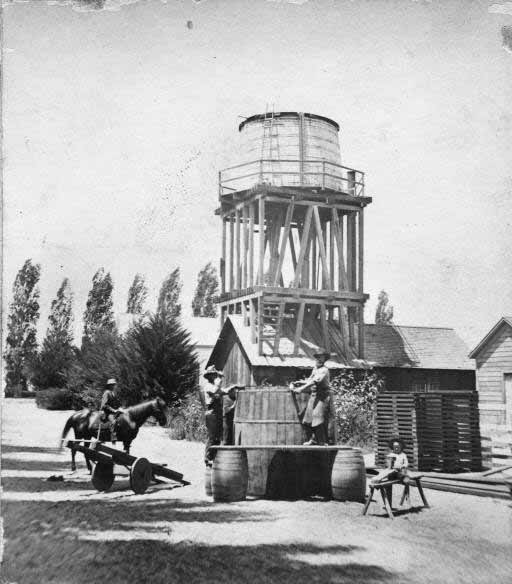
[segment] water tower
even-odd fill
[[[250,332],[250,338],[259,356],[279,356],[284,327],[293,346],[290,357],[298,355],[305,327],[315,331],[316,344],[334,353],[346,364],[364,357],[364,304],[368,297],[363,288],[364,209],[372,200],[365,196],[364,173],[342,165],[338,135],[339,127],[335,121],[319,115],[296,112],[273,112],[248,117],[239,126],[241,140],[239,163],[219,172],[219,214],[222,221],[221,292],[219,300],[222,324],[228,315],[239,315]]]

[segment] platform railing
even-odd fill
[[[364,172],[325,160],[260,159],[227,168],[219,172],[219,195],[222,196],[231,193],[250,189],[262,185],[281,187],[316,188],[332,190],[358,197],[364,196],[365,187],[364,180]]]

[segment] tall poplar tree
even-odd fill
[[[31,259],[27,259],[17,275],[13,287],[13,296],[8,315],[5,358],[6,380],[6,395],[17,395],[28,388],[28,384],[31,368],[37,356],[36,326],[39,315],[39,290],[38,285],[41,270],[39,264],[33,264]]]
[[[84,315],[84,328],[82,340],[82,349],[85,343],[94,341],[95,336],[101,331],[106,332],[115,332],[116,327],[114,318],[112,297],[113,285],[110,273],[105,273],[104,269],[100,268],[94,275],[92,288],[89,292]]]
[[[67,382],[67,374],[75,358],[75,350],[73,346],[73,319],[72,308],[73,296],[68,279],[65,278],[58,290],[56,297],[52,302],[48,320],[49,324],[39,355],[34,367],[32,380],[37,389],[43,389],[51,387],[65,387]]]
[[[198,273],[198,280],[195,293],[192,304],[193,315],[197,317],[209,317],[213,318],[217,316],[217,311],[215,301],[219,285],[218,280],[217,271],[210,262]]]
[[[181,292],[182,286],[180,279],[180,269],[177,268],[169,274],[162,284],[159,295],[157,309],[157,314],[172,317],[179,317],[181,314],[181,305],[179,302],[179,297]]]
[[[147,296],[148,292],[144,277],[140,274],[136,274],[128,292],[127,309],[127,313],[136,314],[142,314]]]

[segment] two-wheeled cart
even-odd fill
[[[113,485],[115,477],[114,468],[115,464],[126,467],[129,471],[130,487],[137,494],[143,494],[152,482],[157,483],[164,483],[163,478],[185,486],[191,483],[185,480],[182,474],[172,470],[163,465],[152,463],[144,457],[136,457],[95,440],[66,440],[67,446],[71,449],[82,453],[95,463],[91,479],[93,485],[99,492],[107,491]]]

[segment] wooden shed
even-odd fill
[[[477,389],[479,396],[480,422],[484,426],[498,430],[512,432],[512,317],[503,316],[474,349],[470,352],[469,357],[476,360],[476,371]]]

